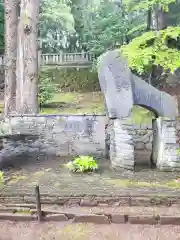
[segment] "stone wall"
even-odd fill
[[[179,121],[171,120],[166,120],[162,121],[162,134],[160,144],[160,153],[161,153],[158,159],[157,167],[161,169],[162,170],[180,170],[180,156],[178,153],[178,149],[180,145],[180,123]]]
[[[107,123],[107,118],[104,116],[81,115],[65,116],[56,115],[52,116],[51,115],[47,116],[40,115],[38,116],[16,116],[6,120],[6,130],[8,134],[17,135],[21,134],[20,138],[12,137],[9,139],[4,141],[5,150],[10,147],[15,148],[11,151],[15,153],[21,152],[27,149],[31,152],[35,151],[51,153],[63,156],[77,154],[85,154],[89,153],[99,155],[105,155],[105,126]],[[143,124],[139,125],[133,125],[131,134],[132,134],[136,151],[137,150],[144,151],[152,149],[152,124]],[[109,136],[111,131],[113,120],[110,120],[108,126],[106,133],[107,143],[109,146]],[[11,153],[10,148],[7,152]],[[117,130],[116,134],[118,134]]]
[[[152,123],[148,123],[150,124],[134,124],[133,127],[133,138],[135,150],[134,151],[134,156],[135,164],[138,165],[146,165],[150,166],[151,164],[151,156],[152,150],[153,134]]]
[[[128,123],[128,119],[118,120],[114,120],[109,124],[110,144],[110,158],[112,162],[112,166],[115,168],[120,167],[131,169],[137,164],[144,164],[151,163],[152,159],[156,165],[158,169],[167,171],[180,170],[180,153],[178,153],[178,149],[180,146],[180,120],[168,120],[161,118],[159,118],[154,121],[152,130],[152,124],[140,125],[132,125]],[[152,152],[152,158],[150,157]]]
[[[110,142],[110,159],[112,166],[115,170],[118,170],[118,168],[124,168],[132,170],[134,169],[134,151],[133,132],[133,127],[131,123],[130,125],[126,119],[121,120],[117,119],[112,121],[111,125]]]
[[[30,156],[34,153],[38,155],[42,154],[49,155],[63,156],[74,155],[91,155],[101,157],[108,156],[111,160],[112,165],[116,170],[120,167],[131,169],[133,169],[135,164],[146,164],[150,163],[150,158],[152,150],[153,135],[152,124],[133,125],[126,119],[109,120],[104,116],[95,116],[81,115],[68,116],[52,115],[46,116],[41,115],[39,116],[16,116],[6,120],[3,128],[5,135],[9,134],[9,138],[3,139],[3,148],[1,149],[0,162],[1,163],[8,157],[16,156],[25,153],[29,154]],[[178,121],[163,120],[159,122],[158,143],[155,144],[156,151],[154,156],[157,156],[157,166],[162,170],[180,168],[180,158],[177,153],[180,142],[180,122]]]
[[[153,132],[152,127],[152,123],[142,124],[134,124],[132,125],[127,122],[129,121],[127,120],[122,120],[124,121],[118,120],[115,121],[121,121],[121,125],[122,124],[125,126],[129,126],[131,125],[131,132],[130,134],[132,137],[134,145],[134,152],[135,164],[140,165],[149,165],[150,163],[150,159],[152,150]],[[113,124],[114,120],[109,120],[109,123],[106,132],[106,141],[107,146],[110,146],[110,138],[111,132],[113,128]],[[119,135],[120,138],[124,138],[125,137],[127,133],[125,131],[124,134],[125,136],[122,137],[122,133],[123,135],[122,131]],[[119,131],[117,131],[116,133],[116,137],[117,139],[117,135]],[[111,139],[113,138],[114,134],[112,131],[113,136],[112,134]]]
[[[1,161],[8,156],[18,155],[26,152],[30,154],[30,155],[34,153],[38,154],[43,153],[49,155],[63,156],[74,155],[89,155],[104,156],[105,152],[105,124],[106,118],[103,116],[56,116],[45,116],[42,115],[38,116],[16,116],[6,120],[6,133],[13,135],[9,138],[3,141],[3,145],[4,147],[1,151]]]

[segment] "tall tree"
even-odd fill
[[[125,4],[121,1],[115,0],[104,0],[100,1],[96,1],[92,2],[87,5],[80,4],[80,6],[76,7],[76,11],[81,11],[81,19],[79,19],[77,15],[75,18],[75,23],[76,29],[80,34],[79,38],[81,42],[81,46],[88,51],[93,53],[97,55],[97,56],[109,49],[112,49],[130,41],[134,36],[137,36],[137,33],[144,31],[146,27],[146,24],[144,24],[145,18],[144,12],[137,11],[136,13],[129,14],[129,10]]]
[[[4,108],[4,113],[6,116],[11,113],[15,111],[15,105],[16,85],[16,59],[17,39],[17,32],[18,12],[18,1],[16,0],[4,0],[4,4],[5,10],[4,8],[5,26],[5,77],[5,87]]]
[[[20,11],[20,17],[18,29],[18,43],[17,66],[17,96],[16,107],[17,113],[24,114],[36,114],[38,111],[37,90],[38,70],[38,30],[39,12],[40,0],[21,0]]]
[[[165,81],[168,76],[172,74],[175,70],[180,68],[180,60],[179,44],[178,44],[180,37],[180,27],[176,26],[168,26],[171,24],[168,18],[168,16],[173,13],[169,11],[169,6],[175,4],[175,0],[170,0],[163,2],[160,0],[144,1],[140,1],[134,0],[133,5],[132,11],[135,11],[139,10],[148,12],[148,30],[150,30],[138,37],[133,39],[128,45],[122,47],[121,50],[128,60],[130,66],[132,70],[144,77],[148,76],[149,82],[156,86]]]
[[[69,43],[69,35],[71,35],[74,31],[74,19],[72,14],[71,13],[71,9],[69,5],[68,7],[68,0],[43,0],[42,2],[41,0],[40,11],[40,21],[39,26],[40,32],[40,36],[42,43],[42,49],[43,53],[56,53],[61,50],[65,51],[68,49]]]

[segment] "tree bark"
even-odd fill
[[[38,26],[37,28],[39,17],[39,4],[40,4],[39,0],[21,0],[20,19],[18,25],[18,43],[17,66],[17,77],[18,75],[17,84],[17,103],[16,101],[17,106],[16,111],[20,114],[36,114],[38,111],[37,87],[38,73]]]
[[[158,31],[166,28],[167,27],[166,22],[166,14],[158,5],[154,5],[154,6],[151,12],[152,16],[151,14],[151,29],[154,30]]]
[[[5,116],[14,113],[16,108],[15,104],[16,92],[16,59],[17,39],[17,33],[18,13],[18,0],[4,0],[4,4],[5,10],[4,8],[5,28],[5,83],[4,104],[4,112]]]
[[[165,29],[167,26],[166,18],[166,14],[158,5],[154,5],[153,8],[148,10],[147,27],[148,30],[152,30],[155,31],[157,36],[159,36],[159,31]],[[148,81],[149,79],[148,83],[154,85],[153,80],[154,78],[155,80],[157,76],[156,75],[157,71],[160,71],[161,73],[162,69],[158,67],[154,67],[153,69],[152,67],[150,74],[149,72],[149,77]]]

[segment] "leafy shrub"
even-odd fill
[[[176,27],[169,27],[165,29],[158,32],[158,34],[154,31],[150,31],[143,34],[133,39],[129,44],[122,46],[120,50],[127,59],[129,64],[130,68],[140,74],[149,72],[153,66],[159,66],[163,68],[164,72],[170,72],[174,73],[176,69],[180,68],[180,52],[178,48],[178,41],[180,37],[180,26]]]
[[[0,172],[0,184],[3,184],[4,182],[4,174],[1,170]]]
[[[11,130],[8,123],[4,121],[0,121],[0,136],[7,134],[11,134]]]
[[[65,164],[65,168],[66,167],[72,172],[92,172],[98,169],[98,166],[96,162],[93,158],[94,157],[88,156],[81,156],[74,159],[75,160],[68,162],[70,163]]]
[[[180,156],[180,147],[178,148],[177,149],[177,155]]]
[[[44,103],[46,103],[53,98],[54,95],[57,91],[57,89],[55,85],[52,81],[50,77],[45,74],[44,74],[40,76],[38,86],[39,87],[38,96],[39,103],[40,105]]]
[[[54,67],[46,67],[41,71],[40,80],[41,82],[41,78],[46,77],[50,78],[53,83],[57,84],[59,89],[63,92],[71,91],[71,92],[75,91],[76,92],[88,92],[95,91],[99,83],[98,78],[97,72],[91,71],[91,69],[87,68],[79,68],[81,69],[69,68],[65,69]]]

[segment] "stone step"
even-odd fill
[[[165,224],[180,225],[180,211],[179,206],[169,207],[166,206],[162,207],[153,206],[155,207],[128,207],[124,206],[118,207],[119,206],[113,207],[66,207],[61,207],[54,205],[47,206],[43,205],[42,208],[42,221],[56,221],[60,222],[71,221],[77,223],[83,223],[106,224],[114,223],[119,224],[127,223],[134,224]],[[24,214],[16,213],[0,212],[0,220],[21,221],[32,221],[37,220],[37,213],[36,209],[31,209],[28,213]]]

